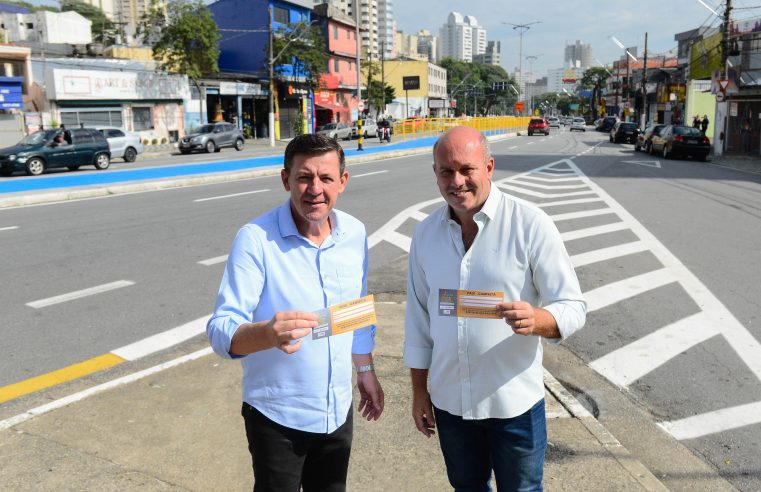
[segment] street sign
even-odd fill
[[[522,101],[518,101],[515,103],[515,107],[516,111],[521,112],[525,110],[525,103]]]
[[[416,90],[420,89],[420,76],[404,76],[402,82],[403,80],[403,90]]]
[[[358,104],[358,111],[360,112],[364,111],[365,107],[364,101],[359,101]]]

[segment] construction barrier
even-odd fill
[[[488,136],[518,132],[527,128],[531,117],[503,116],[499,117],[455,118],[411,118],[394,122],[393,133],[395,139],[407,140],[440,135],[447,130],[456,126],[466,126],[474,128]]]

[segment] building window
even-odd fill
[[[338,40],[338,27],[334,25],[333,28],[334,39]]]
[[[152,111],[150,107],[132,107],[133,117],[133,123],[135,131],[147,130],[153,129]]]
[[[347,29],[346,31],[347,39],[349,39],[350,40],[352,36],[352,32],[351,31]]]
[[[281,24],[289,24],[289,10],[281,7],[274,7],[274,21]]]
[[[122,127],[122,115],[121,108],[115,108],[111,109],[92,109],[69,111],[64,109],[61,113],[61,123],[68,127],[76,128],[81,125],[90,126],[111,126]]]
[[[29,29],[34,29],[34,24],[32,23],[26,23],[26,28]]]
[[[338,73],[339,71],[340,73],[340,62],[338,59],[334,59],[334,72]]]

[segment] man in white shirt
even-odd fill
[[[434,169],[438,187],[447,204],[426,218],[415,231],[410,252],[404,354],[405,365],[411,369],[413,393],[413,418],[418,429],[429,438],[437,427],[450,483],[457,490],[489,490],[489,481],[493,470],[498,490],[542,490],[542,476],[547,439],[545,419],[541,337],[556,341],[567,337],[584,325],[586,308],[575,272],[557,229],[551,219],[537,207],[500,191],[491,182],[494,165],[485,137],[472,128],[457,127],[444,134],[434,146]],[[447,306],[456,290],[499,292],[505,299],[496,305],[493,318],[455,317]]]

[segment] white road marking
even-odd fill
[[[513,183],[517,183],[530,186],[534,188],[547,189],[575,189],[588,188],[588,185],[584,183],[580,184],[570,185],[548,185],[536,183],[533,183],[523,179],[523,177],[519,181],[517,180]]]
[[[217,196],[192,200],[195,202],[203,202],[208,201],[228,198],[241,196],[260,193],[271,191],[268,189],[263,189],[261,190],[257,190],[251,191],[232,194],[220,196]]]
[[[228,258],[228,255],[224,255],[200,261],[197,262],[197,263],[205,266],[209,266],[214,265],[220,263],[226,262]]]
[[[531,145],[535,143],[534,142],[531,142],[527,143],[527,145]]]
[[[518,146],[512,146],[508,148],[508,150],[512,150],[518,148]]]
[[[125,280],[121,280],[101,285],[64,294],[27,303],[26,305],[33,308],[38,309],[49,306],[98,294],[117,289],[133,285],[136,283],[134,282]]]
[[[628,163],[641,165],[651,167],[658,168],[662,168],[660,161],[656,160],[654,161],[621,161],[624,163]]]
[[[608,208],[604,208],[602,209],[590,210],[575,212],[566,213],[551,215],[549,216],[556,222],[598,216],[602,215],[615,214],[612,210]]]
[[[623,222],[618,222],[609,224],[566,232],[561,234],[561,237],[565,242],[577,239],[619,231],[628,229],[628,225]]]
[[[545,193],[526,189],[521,187],[512,185],[499,183],[498,186],[501,188],[514,191],[526,195],[533,196],[539,198],[556,198],[573,196],[588,195],[594,192],[590,191],[584,191],[550,194]]]
[[[575,255],[571,257],[572,263],[576,268],[591,264],[637,253],[648,250],[647,245],[640,241],[636,241],[626,244],[613,246]]]
[[[416,211],[411,214],[409,217],[422,222],[424,220],[428,217],[428,214],[424,213],[421,211]]]
[[[662,269],[631,277],[596,288],[590,291],[584,292],[584,296],[587,301],[587,306],[588,312],[599,310],[614,304],[631,298],[670,283],[676,282],[676,279],[665,269]]]
[[[35,417],[66,406],[94,395],[126,384],[134,382],[167,369],[204,356],[213,353],[210,347],[152,367],[84,390],[54,401],[34,408],[16,416],[0,421],[0,430],[4,430],[12,427],[29,420]]]
[[[761,423],[761,401],[727,408],[694,416],[679,420],[668,422],[662,422],[657,424],[678,440],[684,440],[693,439],[716,433]]]
[[[7,226],[9,227],[4,227],[0,228],[0,231],[14,230],[19,228],[19,226]]]
[[[378,170],[380,171],[375,171],[361,174],[353,175],[349,176],[352,178],[355,178],[368,176],[378,174],[380,174],[388,172],[388,170]]]
[[[534,204],[541,208],[547,207],[569,205],[576,204],[593,203],[597,202],[604,203],[599,197],[592,197],[588,198],[574,199],[555,201],[550,201],[538,203]]]
[[[414,214],[416,214],[422,209],[436,203],[443,202],[444,198],[438,198],[415,204],[402,211],[393,217],[386,223],[368,237],[368,248],[372,248],[379,243],[390,238],[389,242],[398,246],[409,253],[409,246],[407,245],[407,249],[400,245],[396,237],[402,235],[395,231],[399,227]],[[412,238],[408,238],[410,243]],[[406,242],[403,244],[409,244]]]
[[[541,176],[527,175],[522,175],[521,178],[523,180],[534,180],[538,181],[556,183],[556,182],[575,181],[580,181],[580,177],[576,176],[569,177],[551,178]]]
[[[114,350],[110,352],[128,361],[132,361],[146,356],[176,345],[205,332],[207,322],[212,315],[208,315],[180,326],[152,336]]]
[[[601,374],[610,375],[609,379],[620,387],[627,386],[683,352],[719,334],[718,329],[702,311],[659,329],[590,363],[591,367]]]

